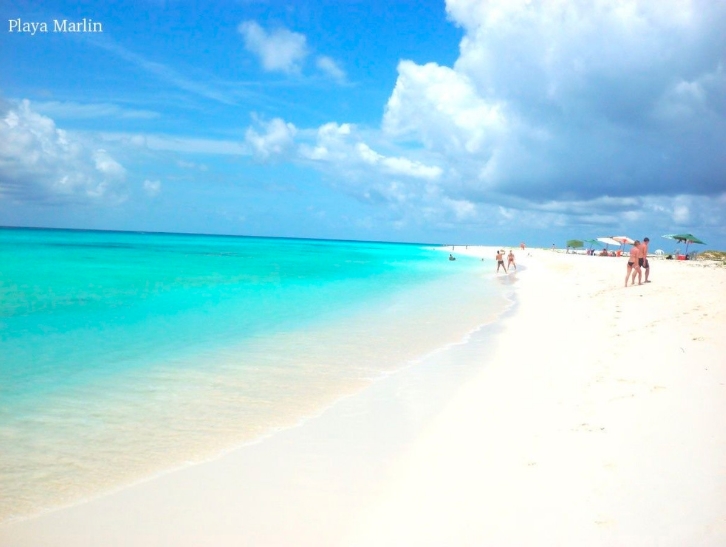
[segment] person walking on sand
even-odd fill
[[[497,274],[499,271],[500,267],[504,269],[505,273],[507,273],[507,269],[503,261],[504,254],[502,250],[498,250],[496,255],[497,265]]]
[[[641,272],[639,263],[640,253],[640,243],[637,239],[631,248],[629,258],[627,265],[627,271],[625,279],[625,287],[628,287],[628,279],[632,271],[631,286],[634,285],[634,281],[637,273],[639,283],[637,284],[641,285]]]
[[[650,283],[649,278],[649,269],[648,252],[649,238],[646,236],[640,246],[640,251],[639,266],[645,270],[644,283]]]
[[[507,269],[509,269],[511,265],[516,271],[515,257],[512,251],[511,249],[510,252],[508,256],[508,260]]]

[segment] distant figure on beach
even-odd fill
[[[508,270],[511,265],[516,271],[515,257],[511,249],[508,256],[508,261],[507,268]]]
[[[552,249],[554,252],[555,248],[555,243],[553,243],[552,245]]]
[[[521,250],[524,251],[525,249],[525,243],[523,242],[521,242],[520,245]]]
[[[641,272],[639,263],[640,253],[640,242],[636,239],[630,251],[629,260],[627,264],[627,271],[625,279],[625,287],[628,287],[628,279],[632,271],[631,286],[634,285],[634,281],[637,273],[639,285],[641,285]]]
[[[600,256],[609,256],[608,250],[604,249],[600,252]]]
[[[649,262],[647,256],[648,252],[649,238],[646,236],[640,246],[640,254],[639,263],[640,267],[645,269],[645,273],[644,280],[645,283],[650,283],[649,278]]]
[[[504,252],[501,250],[499,250],[496,255],[497,265],[497,274],[499,271],[500,267],[504,269],[505,273],[507,273],[507,269],[503,262]]]
[[[449,255],[449,260],[452,261],[456,260],[455,257],[454,258],[452,254]]]

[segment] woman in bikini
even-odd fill
[[[508,261],[507,268],[508,270],[510,266],[513,266],[516,271],[515,257],[511,249],[510,252],[508,256]]]
[[[625,287],[628,287],[628,278],[632,273],[631,286],[633,286],[636,275],[638,276],[639,286],[641,283],[641,272],[639,263],[640,253],[640,243],[637,239],[631,248],[629,258],[627,265],[627,271],[625,279]]]

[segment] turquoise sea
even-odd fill
[[[463,257],[451,262],[443,249],[425,245],[292,239],[0,228],[0,522],[75,502],[186,464],[211,458],[225,451],[295,425],[373,381],[461,340],[481,325],[493,321],[508,305],[506,288],[493,281],[491,263]]]

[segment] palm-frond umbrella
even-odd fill
[[[685,254],[687,254],[688,248],[689,243],[702,244],[706,244],[702,240],[691,234],[685,234],[663,235],[664,238],[672,239],[679,243],[686,242],[686,249]]]
[[[566,243],[567,247],[576,248],[580,248],[584,247],[584,244],[582,240],[581,240],[571,239],[573,240],[568,240]]]

